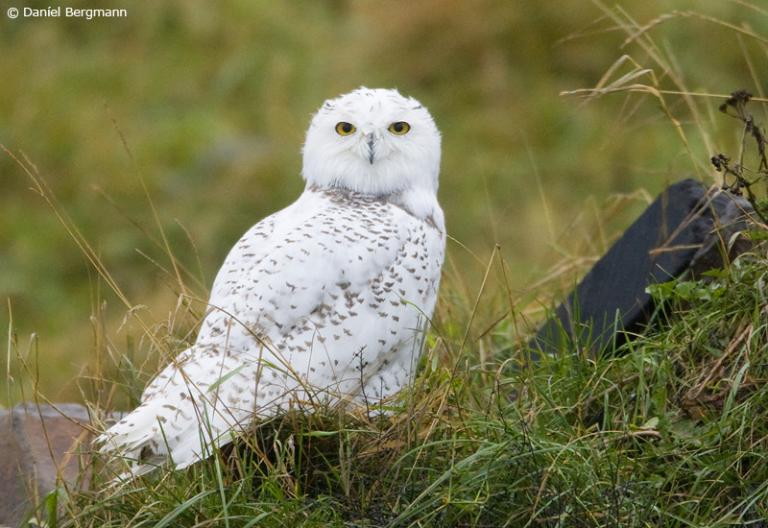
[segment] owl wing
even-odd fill
[[[343,203],[334,203],[333,199],[322,193],[308,191],[290,207],[266,219],[249,230],[231,250],[215,279],[209,303],[210,309],[199,334],[198,344],[221,343],[224,335],[232,351],[252,349],[255,334],[275,342],[295,331],[300,323],[322,307],[332,304],[339,290],[362,291],[395,260],[409,236],[411,223],[419,222],[401,209],[385,202],[369,201],[358,209]]]

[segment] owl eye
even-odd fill
[[[394,122],[387,128],[390,132],[396,135],[404,135],[408,133],[411,129],[410,125],[406,122]]]
[[[338,134],[342,136],[346,136],[350,135],[356,131],[356,127],[350,123],[346,122],[340,122],[336,124],[335,129]]]

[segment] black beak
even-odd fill
[[[373,164],[375,155],[374,148],[374,138],[372,134],[368,139],[369,155],[369,160],[370,164]]]

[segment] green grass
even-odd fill
[[[441,196],[451,236],[440,301],[416,383],[396,400],[390,417],[373,419],[352,408],[271,420],[209,460],[182,472],[159,472],[122,487],[109,487],[110,468],[103,468],[83,493],[63,485],[39,510],[61,508],[52,526],[553,526],[757,526],[768,514],[765,413],[768,348],[765,247],[759,248],[702,283],[685,280],[653,288],[667,304],[645,336],[602,358],[566,350],[531,364],[525,343],[561,289],[570,287],[662,186],[691,172],[709,184],[720,179],[708,159],[722,150],[737,159],[742,130],[716,110],[728,92],[745,86],[761,97],[768,37],[768,17],[763,7],[740,1],[630,0],[617,6],[486,1],[471,8],[459,1],[435,0],[408,4],[344,2],[233,3],[214,16],[201,16],[201,6],[179,2],[159,8],[137,7],[120,26],[0,21],[1,67],[12,74],[0,86],[0,140],[9,150],[0,159],[3,187],[0,243],[0,296],[10,299],[4,386],[7,404],[34,397],[85,401],[96,413],[132,407],[157,368],[193,340],[211,278],[231,242],[254,221],[291,200],[300,189],[298,153],[308,115],[323,99],[359,85],[395,85],[418,97],[433,111],[445,137]],[[558,92],[586,87],[592,90],[557,98]],[[752,103],[755,115],[765,121],[762,105]]]
[[[234,447],[216,453],[212,459],[181,472],[159,472],[121,487],[107,488],[102,483],[114,474],[106,470],[91,484],[92,491],[70,494],[58,526],[565,526],[569,527],[618,526],[755,526],[768,515],[768,422],[764,419],[768,397],[768,301],[761,285],[768,281],[768,260],[763,246],[702,282],[680,281],[655,287],[654,294],[666,303],[648,334],[604,357],[566,351],[531,364],[510,321],[501,322],[479,342],[464,343],[462,330],[439,320],[412,391],[401,394],[390,417],[368,418],[364,413],[321,411],[313,415],[290,415],[261,424]],[[488,347],[485,361],[467,350]]]

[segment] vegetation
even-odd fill
[[[277,427],[271,422],[261,427],[277,434],[255,435],[254,451],[224,454],[187,472],[144,481],[103,494],[80,496],[71,506],[73,526],[144,524],[201,526],[212,520],[217,525],[258,526],[711,526],[756,525],[768,515],[767,423],[765,419],[768,334],[765,293],[753,286],[767,281],[766,258],[747,255],[707,284],[668,284],[656,294],[674,302],[670,321],[660,315],[660,328],[611,357],[596,358],[567,352],[534,364],[509,359],[516,334],[509,324],[496,327],[491,338],[494,352],[485,365],[470,361],[457,345],[460,336],[442,336],[431,343],[418,384],[391,419],[376,422],[350,416],[288,417]]]
[[[765,248],[761,246],[698,283],[687,279],[655,287],[652,293],[666,303],[648,334],[603,357],[567,350],[531,363],[525,342],[559,292],[571,286],[658,190],[690,172],[709,184],[724,180],[709,160],[728,152],[727,176],[750,182],[763,171],[759,151],[744,149],[744,130],[717,110],[736,88],[754,92],[750,108],[758,122],[766,117],[761,73],[768,49],[768,10],[744,0],[628,0],[617,6],[573,1],[564,3],[439,0],[419,2],[233,2],[214,13],[205,5],[182,1],[132,7],[128,19],[107,23],[69,20],[0,20],[0,67],[9,74],[0,87],[0,178],[5,192],[0,199],[0,293],[8,300],[8,347],[4,365],[7,405],[23,399],[78,399],[100,412],[133,406],[149,376],[194,337],[207,289],[225,251],[249,224],[293,199],[301,188],[298,154],[308,115],[324,99],[363,84],[397,86],[430,107],[445,135],[441,195],[452,237],[438,309],[416,384],[396,401],[388,417],[371,417],[353,409],[330,409],[262,424],[241,443],[184,472],[159,472],[122,487],[108,487],[106,469],[82,493],[64,485],[41,506],[62,511],[50,524],[66,526],[759,526],[768,515],[765,408],[768,349]]]
[[[415,386],[394,403],[389,417],[369,417],[363,412],[323,409],[312,415],[290,415],[263,423],[240,443],[183,472],[158,472],[121,486],[92,486],[92,491],[78,494],[62,487],[54,497],[65,509],[58,522],[62,526],[567,526],[708,526],[759,526],[768,515],[768,424],[764,418],[768,399],[768,303],[764,289],[768,276],[765,246],[699,281],[674,281],[651,289],[662,309],[655,318],[654,330],[608,355],[593,358],[588,352],[567,351],[531,363],[511,319],[495,325],[477,346],[488,354],[468,355],[464,331],[445,320],[437,322]],[[105,482],[116,474],[101,467],[97,482]]]

